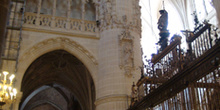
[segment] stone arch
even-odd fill
[[[60,49],[58,50],[51,51],[42,55],[31,63],[31,64],[25,72],[24,77],[23,75],[21,86],[21,90],[23,93],[23,95],[21,99],[20,105],[24,105],[25,107],[25,103],[29,103],[29,106],[34,101],[42,99],[42,97],[46,97],[50,99],[52,94],[52,96],[59,96],[53,91],[48,91],[50,92],[43,91],[38,94],[37,92],[39,87],[46,85],[53,87],[49,90],[53,90],[56,89],[56,93],[59,92],[59,93],[65,101],[61,101],[61,103],[63,102],[67,102],[66,104],[71,105],[68,107],[75,107],[75,102],[72,98],[76,98],[83,109],[84,110],[93,110],[94,108],[95,94],[95,87],[94,82],[86,66],[77,58],[65,50]],[[69,94],[69,98],[65,98],[63,94],[68,93],[65,95]],[[28,96],[34,96],[33,100],[27,101],[32,98]],[[41,96],[38,97],[33,94],[37,94]],[[61,91],[57,88],[63,88]],[[60,92],[63,90],[67,92]],[[67,90],[68,88],[69,93],[65,90]],[[65,105],[65,103],[64,103],[60,105]],[[56,86],[58,85],[56,84],[60,85],[62,86]],[[71,101],[67,100],[71,99]],[[23,106],[20,108],[22,109]]]
[[[32,110],[38,106],[41,105],[46,104],[50,105],[58,110],[62,110],[60,107],[53,103],[45,100],[43,101],[36,102],[36,104],[31,107],[30,110]]]
[[[31,99],[36,95],[39,95],[39,93],[44,91],[48,89],[52,89],[56,91],[64,98],[67,103],[71,102],[70,101],[69,96],[66,96],[68,95],[63,91],[64,90],[58,87],[62,85],[55,84],[53,85],[46,85],[42,86],[30,94],[24,101],[20,106],[20,109],[23,110],[25,109],[23,108],[29,109],[27,110],[32,110],[34,108],[43,104],[49,104],[56,108],[56,109],[61,110],[62,110],[62,106],[64,105],[61,105],[61,106],[49,100],[39,100],[35,102],[35,100],[33,103],[29,104],[30,105],[26,107],[26,106]]]
[[[55,38],[53,38],[45,40],[39,43],[38,43],[31,48],[27,50],[24,54],[21,54],[21,56],[18,61],[19,62],[18,66],[16,87],[21,88],[21,85],[22,79],[27,69],[31,64],[34,61],[39,57],[46,53],[56,50],[60,50],[61,49],[66,51],[78,58],[87,68],[90,73],[93,80],[96,86],[96,79],[97,67],[98,63],[95,57],[86,49],[78,43],[67,38],[59,37]]]

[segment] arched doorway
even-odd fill
[[[23,77],[22,82],[21,90],[23,94],[20,105],[20,109],[24,110],[33,109],[48,108],[52,108],[56,110],[62,109],[63,110],[67,109],[68,110],[95,110],[94,100],[95,102],[95,88],[93,80],[89,72],[83,63],[74,56],[67,52],[63,50],[56,50],[45,54],[36,59],[29,67],[26,71]]]

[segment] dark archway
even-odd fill
[[[91,76],[89,72],[82,62],[80,61],[74,56],[67,52],[63,50],[57,50],[45,54],[40,57],[33,62],[29,67],[25,73],[23,78],[22,81],[21,91],[23,92],[23,96],[21,100],[20,108],[21,110],[21,107],[25,108],[24,105],[24,101],[27,105],[27,98],[31,98],[32,97],[28,97],[33,93],[36,92],[37,89],[45,85],[55,89],[61,94],[68,104],[69,108],[78,102],[81,107],[82,110],[94,110],[95,108],[94,102],[95,100],[95,88],[94,83]],[[63,92],[64,88],[69,91],[70,91],[71,94],[67,94],[67,92]]]

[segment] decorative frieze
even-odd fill
[[[124,28],[124,20],[123,16],[128,16],[126,15],[128,14],[124,13],[119,14],[117,11],[116,13],[116,0],[104,0],[99,2],[98,1],[97,6],[99,11],[96,11],[99,13],[95,13],[98,15],[96,19],[99,21],[100,25],[98,27],[100,31],[101,32],[105,30],[116,28]],[[141,32],[141,25],[140,12],[140,7],[138,3],[135,3],[138,1],[132,1],[133,6],[132,11],[133,14],[132,19],[131,21],[126,21],[127,23],[126,25],[130,27],[130,30],[135,31],[139,33]]]
[[[59,28],[69,30],[73,30],[81,32],[86,32],[95,33],[96,31],[96,22],[94,21],[89,21],[77,19],[70,18],[68,19],[63,17],[52,17],[54,16],[48,15],[39,15],[38,23],[36,22],[37,16],[37,14],[33,13],[26,12],[24,18],[24,27],[28,27],[30,26],[32,27],[36,25],[38,26],[34,28],[49,27],[51,27],[51,31],[52,30],[56,28]],[[53,18],[54,18],[54,22],[53,23]],[[69,24],[69,26],[66,25]]]

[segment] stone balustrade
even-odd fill
[[[44,27],[50,27],[49,29],[52,30],[56,30],[58,28],[62,30],[63,28],[66,31],[72,31],[87,32],[92,34],[96,33],[96,22],[94,21],[88,21],[80,19],[76,19],[63,17],[57,17],[50,15],[46,15],[34,13],[26,12],[24,15],[24,22],[23,26],[26,27],[30,27],[43,29],[47,29],[49,28],[41,28]]]

